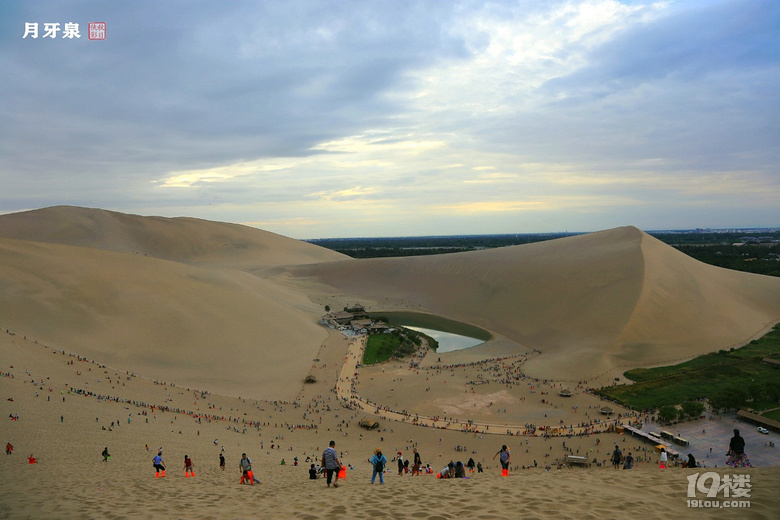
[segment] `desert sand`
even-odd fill
[[[0,217],[0,437],[16,449],[1,462],[0,516],[11,518],[155,518],[159,517],[390,518],[544,518],[695,517],[776,518],[780,468],[726,469],[717,457],[707,463],[720,475],[751,475],[750,509],[713,512],[687,506],[688,475],[711,469],[658,468],[657,454],[636,439],[599,431],[607,424],[597,411],[602,404],[585,389],[606,384],[628,367],[668,362],[752,340],[780,319],[780,280],[703,266],[632,227],[540,244],[445,256],[357,261],[307,244],[246,227],[186,219],[140,217],[96,210],[63,207]],[[414,368],[405,360],[360,369],[354,382],[353,355],[360,342],[318,324],[325,304],[337,308],[357,301],[374,310],[415,310],[444,316],[487,329],[494,338],[481,346],[446,354],[427,353]],[[384,485],[370,484],[371,468],[367,460],[378,446],[391,458],[399,451],[408,459],[414,446],[437,473],[448,461],[473,458],[486,468],[468,479],[438,480],[433,476],[397,476],[392,460]],[[331,438],[349,470],[338,490],[308,479],[308,457],[318,459]],[[602,466],[615,444],[637,456],[636,469],[627,472]],[[535,425],[573,427],[591,424],[589,436],[541,437]],[[259,486],[239,485],[238,461],[243,451],[252,459]],[[509,478],[502,478],[494,455],[503,443],[513,451]],[[557,468],[567,453],[598,461],[589,468]],[[168,467],[166,478],[155,478],[151,460],[160,447]],[[378,418],[381,427],[368,432],[357,424],[361,418]],[[196,477],[184,478],[183,455],[193,458]],[[449,429],[411,424],[414,418],[432,418]],[[480,386],[467,383],[494,373],[495,364],[502,376]],[[611,404],[624,421],[645,418]],[[469,421],[489,427],[459,431]],[[556,394],[564,386],[574,391],[569,399]],[[221,451],[228,461],[224,473],[217,463]],[[100,454],[106,446],[112,456],[106,463]],[[760,453],[749,445],[748,452],[755,460]]]

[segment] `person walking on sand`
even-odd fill
[[[185,454],[184,459],[185,478],[190,476],[194,477],[194,465],[192,460],[189,456]]]
[[[153,466],[156,471],[156,478],[159,478],[160,476],[165,477],[165,471],[166,467],[162,458],[162,453],[160,450],[157,455],[153,459]]]
[[[381,448],[376,448],[373,457],[369,460],[373,467],[373,471],[371,479],[371,483],[372,485],[375,481],[377,474],[379,475],[380,484],[384,484],[383,478],[383,474],[385,466],[387,462],[387,458],[382,454]]]
[[[403,453],[399,451],[398,453],[397,451],[397,458],[398,474],[399,476],[403,475],[404,469],[404,460],[402,454]]]
[[[338,487],[338,481],[341,464],[338,458],[335,448],[335,441],[331,440],[328,447],[324,451],[322,457],[322,465],[326,471],[326,479],[327,487],[330,487],[332,480],[333,482],[333,488]],[[332,478],[335,473],[335,480]]]
[[[226,463],[224,455],[221,452],[219,455],[219,464],[222,471],[224,471]]]
[[[105,447],[102,453],[103,458],[103,462],[107,462],[110,457],[110,455],[107,447]]]
[[[9,441],[6,446],[6,453],[7,455],[11,455],[14,447],[13,446]]]
[[[501,449],[494,455],[493,460],[500,455],[500,461],[502,469],[502,476],[508,476],[509,463],[511,459],[511,455],[510,451],[506,445],[503,445]]]
[[[620,449],[616,444],[612,456],[612,462],[614,469],[619,469],[622,457],[622,453]]]
[[[252,470],[252,464],[251,460],[247,457],[246,453],[242,453],[242,457],[240,460],[239,464],[242,475],[240,482],[242,485],[247,481],[250,485],[254,485],[254,478]]]
[[[422,468],[421,457],[417,449],[418,448],[413,448],[413,458],[412,475],[419,475]]]

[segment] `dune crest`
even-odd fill
[[[147,217],[97,209],[66,206],[58,206],[0,216],[0,237],[69,245],[129,253],[194,264],[245,269],[260,269],[265,267],[348,259],[345,255],[318,246],[247,226],[189,218]]]

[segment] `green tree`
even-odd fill
[[[678,418],[678,411],[676,407],[671,405],[667,405],[660,408],[658,414],[659,421],[664,423],[668,423],[672,422]]]
[[[703,413],[705,406],[700,402],[687,401],[682,403],[682,410],[686,416],[694,418],[695,417],[699,417]]]

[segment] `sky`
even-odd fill
[[[780,227],[780,2],[773,0],[673,1],[441,1],[437,0],[225,1],[0,1],[0,214],[58,205],[86,206],[143,215],[184,216],[245,224],[295,238],[479,234],[592,231],[630,225],[645,229]],[[105,22],[105,33],[90,33],[90,22]],[[65,37],[67,24],[78,24],[79,37]],[[60,30],[46,36],[46,24],[56,24]]]

